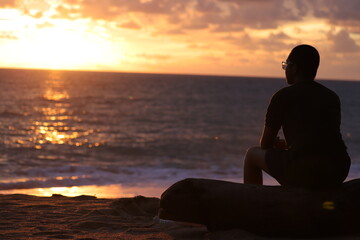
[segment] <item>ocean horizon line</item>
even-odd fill
[[[183,73],[161,72],[148,72],[132,71],[102,70],[80,69],[57,69],[35,68],[28,68],[6,67],[0,67],[0,71],[5,70],[9,70],[32,71],[51,71],[70,72],[93,73],[98,73],[121,74],[132,74],[147,75],[145,74],[152,75],[157,75],[180,76],[195,76],[212,77],[237,78],[260,79],[285,80],[285,76],[269,76],[237,75],[216,74],[194,73]],[[360,79],[343,79],[321,78],[316,78],[317,81],[334,81],[353,82],[360,81]]]

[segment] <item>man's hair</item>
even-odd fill
[[[312,46],[303,44],[304,45],[299,45],[292,49],[292,50],[288,58],[290,62],[296,64],[299,70],[299,74],[304,77],[310,78],[314,79],[316,75],[317,71],[320,61],[320,56],[317,50],[313,47]]]

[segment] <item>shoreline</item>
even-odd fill
[[[50,197],[55,194],[56,195],[62,195],[68,197],[74,197],[84,195],[92,196],[97,198],[112,199],[132,197],[139,195],[144,195],[150,197],[160,197],[162,193],[168,186],[159,185],[135,186],[126,186],[119,184],[111,184],[109,185],[101,185],[103,186],[95,185],[76,186],[66,187],[60,187],[40,188],[22,189],[0,190],[0,194],[8,195],[15,194],[20,194],[31,195],[41,197]]]
[[[50,197],[53,195],[62,195],[68,197],[74,197],[84,195],[92,196],[100,198],[112,199],[134,197],[140,195],[159,198],[164,191],[176,182],[183,179],[175,179],[172,181],[166,181],[162,182],[158,181],[144,183],[130,184],[118,184],[96,185],[67,186],[40,188],[9,189],[5,190],[0,190],[0,195],[19,194],[31,195],[41,197]],[[265,173],[263,174],[264,180],[264,185],[273,186],[279,186],[275,179],[274,179]],[[242,183],[242,178],[212,178],[214,179]],[[345,182],[358,178],[357,176],[350,173]],[[356,170],[360,172],[360,169]]]
[[[186,178],[169,179],[168,180],[131,184],[118,184],[96,185],[68,186],[60,186],[41,188],[34,188],[14,189],[0,190],[0,194],[21,194],[32,195],[42,197],[49,197],[54,194],[58,194],[63,195],[69,197],[73,197],[81,195],[85,195],[94,196],[98,198],[108,198],[112,199],[128,197],[133,197],[139,195],[150,197],[157,197],[159,198],[164,191],[176,182]],[[269,185],[279,185],[276,180],[264,173],[264,184]],[[233,177],[224,177],[222,178],[212,178],[214,179],[242,183],[242,177],[235,178]]]

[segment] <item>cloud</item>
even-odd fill
[[[15,35],[15,33],[14,32],[4,31],[0,31],[0,39],[16,40],[19,38]]]
[[[76,19],[81,17],[79,10],[72,6],[67,6],[59,5],[56,9],[56,13],[57,14],[53,15],[53,18],[73,19]]]
[[[335,22],[338,21],[349,20],[353,20],[360,21],[360,1],[356,0],[348,0],[344,1],[334,0],[318,0],[314,1],[314,15],[318,17],[326,18],[330,20]]]
[[[133,0],[130,1],[126,0],[102,0],[101,3],[96,0],[62,0],[68,8],[73,10],[73,13],[78,13],[82,17],[97,19],[113,19],[117,17],[121,17],[122,14],[132,12],[136,13],[151,14],[155,15],[157,14],[170,15],[175,12],[177,13],[184,12],[188,5],[188,3],[194,0],[155,0],[151,1]]]
[[[360,50],[360,46],[356,44],[356,42],[350,37],[349,33],[345,30],[341,30],[339,33],[335,34],[329,33],[328,37],[333,43],[333,49],[335,52],[342,53],[346,53],[359,52]]]
[[[252,37],[247,33],[243,33],[237,36],[229,35],[221,39],[229,42],[236,46],[240,49],[246,49],[255,51],[259,49],[269,51],[281,51],[291,49],[294,45],[288,43],[291,37],[282,32],[275,33],[271,33],[264,37]]]
[[[0,3],[0,8],[7,7],[15,7],[16,5],[16,1],[12,0],[1,0]]]
[[[137,54],[136,57],[148,59],[157,60],[167,60],[171,58],[171,56],[169,55],[153,54],[149,54],[143,53],[141,54]]]
[[[116,22],[118,26],[133,29],[142,29],[146,27],[158,28],[158,20],[162,21],[161,31],[165,34],[179,28],[178,33],[187,33],[185,31],[208,30],[214,33],[229,32],[241,32],[245,29],[277,29],[285,24],[301,21],[308,16],[312,15],[318,18],[327,20],[330,24],[343,27],[352,32],[360,33],[360,0],[341,1],[337,0],[321,0],[305,1],[295,0],[291,1],[281,0],[130,0],[57,0],[54,18],[76,19],[83,18]],[[13,7],[17,4],[25,14],[38,18],[43,16],[46,11],[49,16],[50,3],[56,2],[49,0],[0,0],[0,7]],[[145,17],[147,21],[140,21]]]
[[[196,11],[203,13],[217,13],[221,12],[222,9],[218,6],[217,1],[206,0],[208,1],[197,1],[195,7]]]
[[[207,61],[219,63],[218,62],[224,59],[223,58],[222,56],[216,56],[211,54],[209,55],[204,55],[200,56],[202,59]]]
[[[262,49],[270,51],[278,51],[291,49],[293,46],[293,44],[290,44],[286,42],[291,39],[291,37],[282,32],[278,32],[280,33],[272,33],[268,36],[264,38],[259,38],[261,39],[257,40],[259,45],[260,45]]]
[[[344,1],[334,0],[317,0],[313,1],[312,0],[314,16],[319,18],[323,18],[328,20],[328,22],[334,25],[338,25],[349,29],[355,32],[360,33],[360,0],[348,0]]]
[[[141,26],[137,23],[133,21],[128,21],[121,24],[118,24],[118,27],[122,28],[133,29],[141,29]]]
[[[136,0],[116,0],[104,0],[100,2],[95,0],[63,0],[64,4],[59,5],[57,10],[59,16],[72,18],[76,16],[80,18],[87,18],[109,20],[116,20],[121,18],[130,13],[140,14],[156,17],[162,16],[172,28],[179,26],[184,29],[191,30],[195,30],[211,28],[215,31],[241,31],[245,28],[265,29],[276,28],[284,21],[296,21],[301,19],[301,15],[299,9],[303,9],[302,5],[296,6],[292,8],[286,5],[284,0],[259,0],[255,1],[221,0],[152,0],[148,1]]]
[[[57,10],[57,17],[74,19],[79,18],[88,18],[95,19],[112,20],[119,16],[122,12],[116,6],[111,4],[111,1],[107,1],[105,0],[100,3],[98,1],[90,0],[81,1],[71,0],[64,0],[65,4],[59,5],[56,10]]]
[[[222,24],[236,24],[247,28],[262,29],[266,29],[275,28],[283,22],[288,21],[297,21],[302,19],[302,15],[289,6],[287,6],[283,0],[264,0],[248,1],[226,0],[221,1],[228,3],[230,13],[225,17],[223,19]]]
[[[48,0],[18,0],[16,1],[15,1],[18,9],[25,14],[31,16],[35,18],[39,18],[43,17],[44,13],[52,9],[52,3]]]
[[[169,35],[184,35],[186,33],[183,29],[179,28],[173,28],[175,29],[170,29],[164,32],[161,32]],[[159,34],[161,34],[160,32]]]
[[[48,22],[44,22],[36,25],[38,26],[36,27],[41,28],[50,28],[54,26],[55,25]]]
[[[201,26],[209,28],[211,27],[212,32],[242,32],[245,28],[252,29],[270,29],[279,27],[283,22],[296,21],[301,20],[302,17],[299,11],[295,11],[290,7],[286,6],[285,1],[281,0],[259,0],[255,1],[221,0],[214,1],[206,0],[203,1],[197,0],[193,11],[197,11],[197,14],[188,15],[183,20],[182,26],[187,29],[191,29],[193,25]]]

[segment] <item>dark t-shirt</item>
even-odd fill
[[[334,154],[338,155],[346,154],[346,147],[342,139],[340,131],[341,114],[339,97],[334,92],[315,81],[305,81],[283,88],[274,94],[268,107],[266,116],[265,125],[273,129],[278,130],[282,127],[289,149],[300,154],[309,155],[330,155]]]

